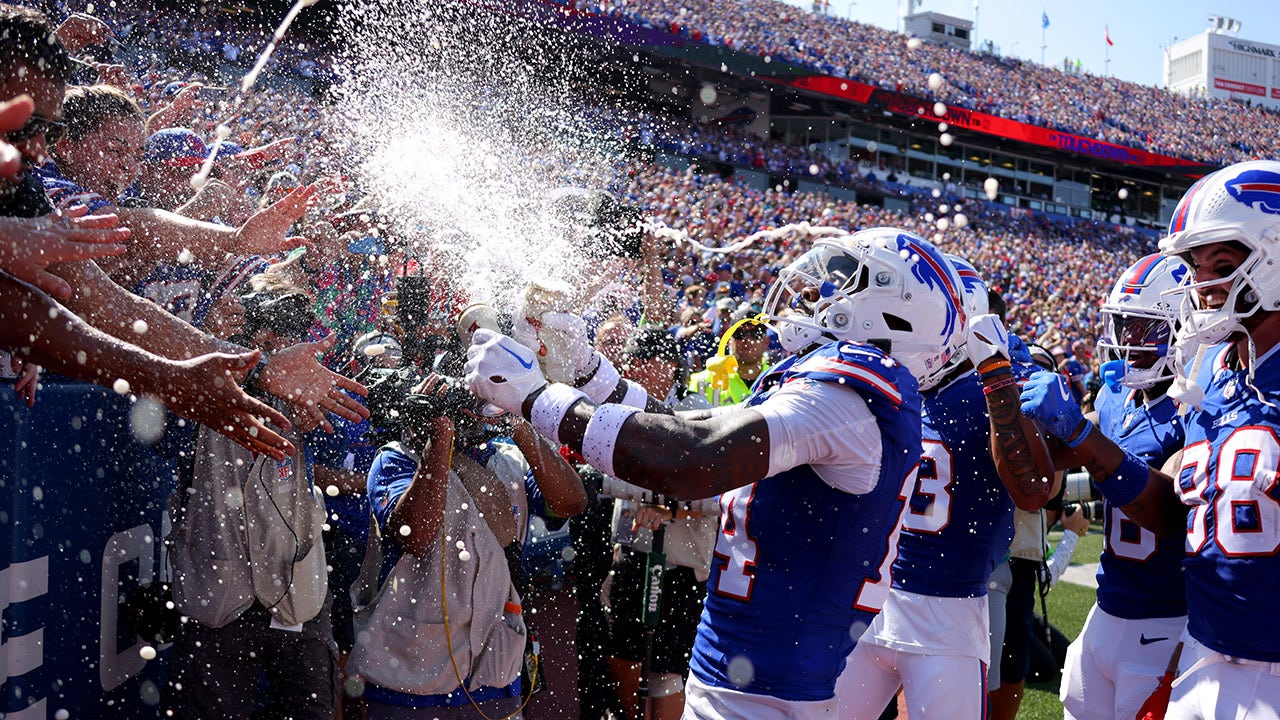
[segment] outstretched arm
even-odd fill
[[[1164,538],[1185,532],[1187,509],[1176,495],[1173,477],[1150,466],[1137,456],[1127,453],[1086,419],[1072,397],[1065,379],[1057,373],[1042,371],[1034,374],[1024,386],[1021,395],[1023,413],[1037,420],[1051,434],[1063,441],[1085,467],[1105,497],[1124,512],[1132,521]]]
[[[634,407],[610,403],[598,406],[580,391],[562,383],[548,385],[539,370],[534,352],[507,337],[483,329],[476,332],[468,352],[467,383],[478,396],[500,408],[527,417],[539,434],[579,451],[601,472],[678,499],[700,499],[754,482],[771,474],[770,431],[764,416],[755,410],[740,409],[704,420],[689,420],[670,414],[646,413]]]
[[[181,362],[161,357],[98,330],[39,291],[0,272],[0,345],[53,371],[109,387],[123,379],[132,393],[154,395],[175,413],[218,430],[253,452],[266,453],[279,460],[294,448],[266,423],[287,428],[285,417],[267,405],[245,394],[235,380],[257,361],[258,353],[214,354]]]

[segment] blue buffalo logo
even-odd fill
[[[959,329],[957,322],[958,316],[962,320],[963,304],[960,295],[960,289],[955,286],[951,275],[946,271],[950,266],[947,260],[935,249],[922,239],[906,233],[900,233],[897,238],[899,251],[906,251],[915,255],[920,259],[910,266],[913,276],[931,289],[940,289],[948,300],[946,304],[946,319],[943,333],[944,337],[949,337]]]
[[[1227,191],[1235,200],[1257,210],[1271,214],[1280,214],[1280,173],[1263,170],[1247,170],[1225,184]]]

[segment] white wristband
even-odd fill
[[[551,383],[533,402],[530,415],[530,423],[539,434],[555,442],[563,444],[559,437],[559,429],[561,422],[573,404],[580,400],[587,399],[586,395],[579,390],[560,383]]]
[[[579,388],[596,404],[603,404],[614,391],[620,378],[620,374],[608,359],[596,350],[596,354],[599,363],[596,370],[591,378]]]
[[[638,409],[642,409],[646,406],[649,396],[642,386],[630,380],[625,380],[628,390],[619,404]]]
[[[641,411],[639,409],[618,404],[606,404],[598,406],[586,429],[583,439],[582,455],[589,464],[605,475],[612,477],[616,476],[613,464],[613,459],[616,443],[621,429],[627,418]]]

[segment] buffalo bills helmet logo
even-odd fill
[[[939,289],[949,301],[945,303],[946,322],[943,332],[944,336],[949,337],[960,329],[964,321],[964,306],[960,294],[960,289],[956,287],[947,269],[951,267],[949,263],[938,251],[921,239],[906,233],[900,233],[898,237],[898,250],[908,252],[917,256],[919,260],[911,265],[911,271],[916,279],[931,289]]]
[[[1248,170],[1226,182],[1225,187],[1229,194],[1237,201],[1262,212],[1280,215],[1280,173],[1263,170]]]

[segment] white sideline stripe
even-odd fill
[[[31,560],[12,564],[8,567],[0,570],[0,613],[12,604],[27,601],[48,593],[49,559],[48,555]]]
[[[1061,580],[1067,582],[1097,589],[1097,579],[1096,574],[1098,570],[1098,563],[1090,563],[1079,565],[1071,565],[1064,571]]]

